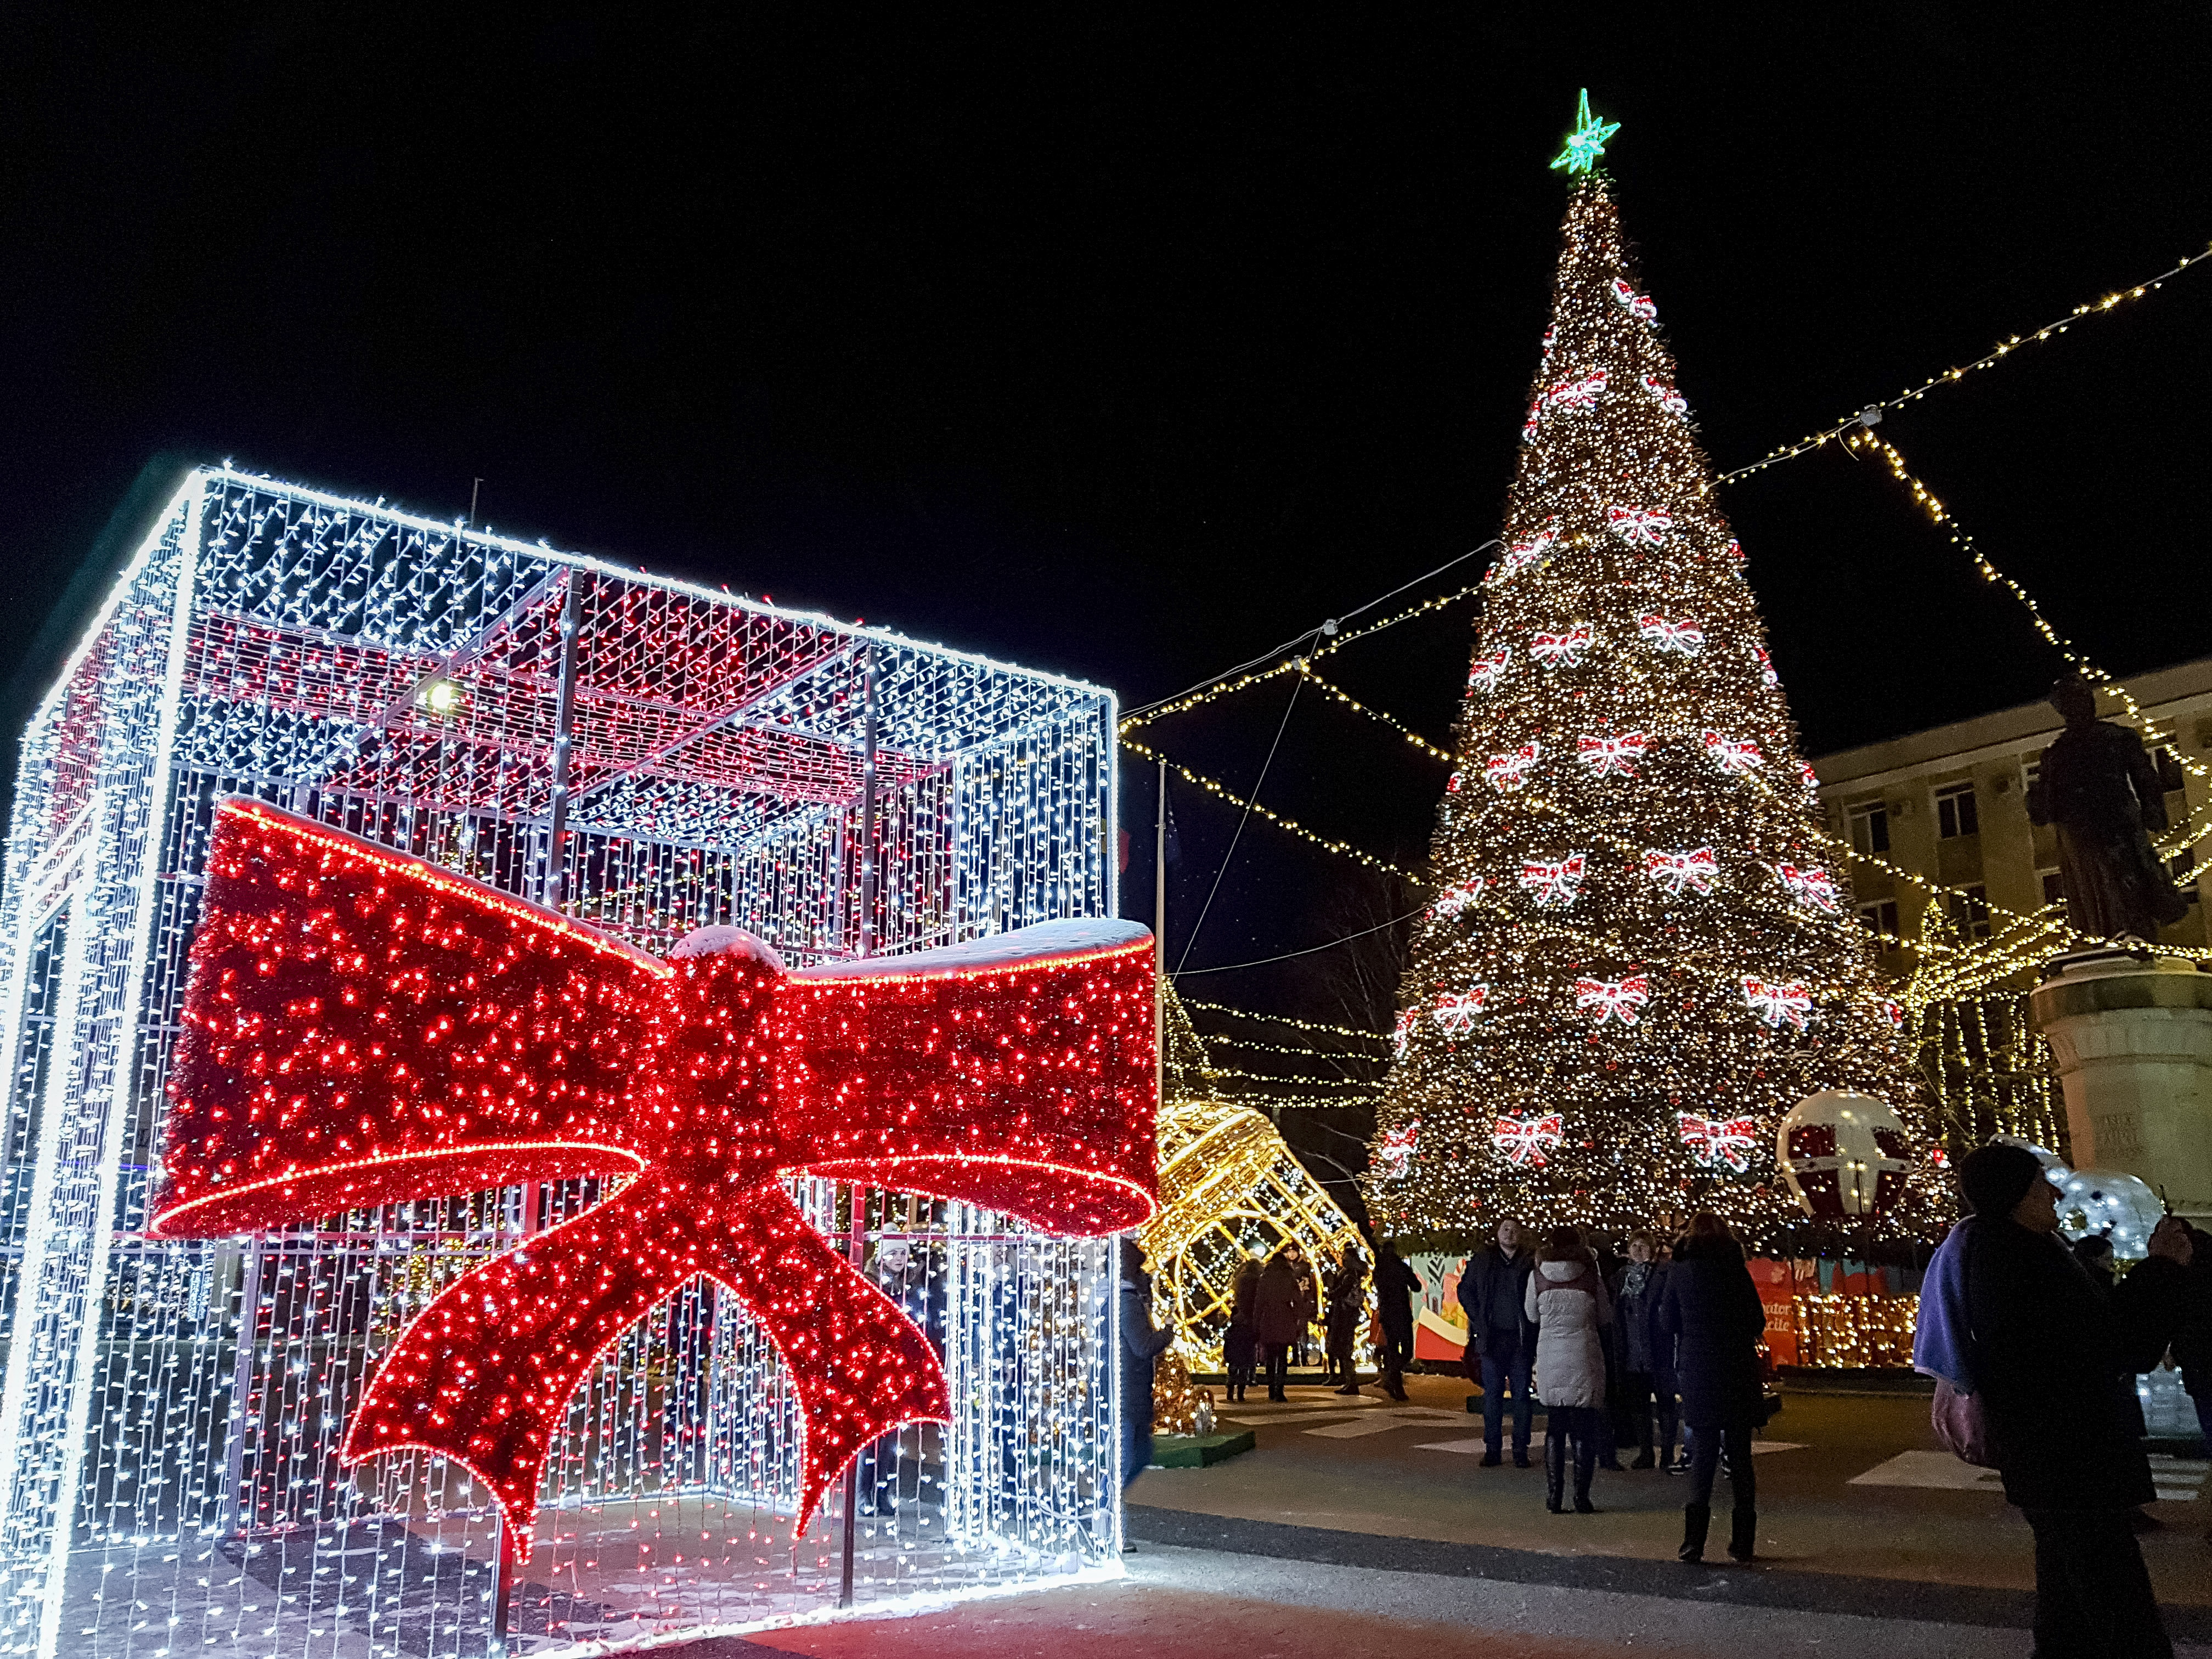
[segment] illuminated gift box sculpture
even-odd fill
[[[471,1655],[613,1644],[804,1615],[842,1601],[946,1594],[1112,1570],[1119,1551],[1111,1238],[1152,1210],[1150,951],[1114,912],[1112,696],[1090,687],[223,470],[192,473],[162,513],[28,733],[0,907],[9,1039],[7,1367],[1,1403],[0,1650],[74,1655]]]

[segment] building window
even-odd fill
[[[1850,842],[1854,850],[1862,854],[1875,854],[1888,852],[1890,845],[1887,803],[1876,801],[1853,805],[1847,809]]]
[[[2185,787],[2185,779],[2175,751],[2171,745],[2162,744],[2153,751],[2153,758],[2161,787],[2169,792],[2180,791]]]
[[[1969,781],[1946,787],[1936,791],[1935,796],[1940,838],[1949,839],[1974,835],[1978,831],[1978,809],[1973,784]]]
[[[1895,937],[1899,935],[1899,910],[1895,900],[1884,900],[1861,905],[1858,908],[1858,915],[1863,925],[1872,933]],[[1884,948],[1895,948],[1886,945]]]
[[[1947,897],[1947,914],[1961,939],[1969,941],[1989,940],[1992,932],[1985,885],[1978,884],[1954,890]]]
[[[2038,873],[2044,905],[2063,904],[2065,896],[2062,876],[2057,868],[2041,870]]]

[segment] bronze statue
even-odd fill
[[[2039,780],[2027,792],[2027,806],[2032,823],[2055,824],[2069,921],[2077,931],[2100,937],[2130,935],[2146,942],[2155,941],[2159,927],[2182,920],[2188,906],[2151,847],[2148,832],[2168,825],[2163,789],[2139,733],[2132,728],[2096,719],[2094,690],[2081,678],[2069,678],[2056,684],[2047,700],[2065,719],[2066,728],[2043,753]]]

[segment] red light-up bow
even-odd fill
[[[1677,1115],[1680,1137],[1701,1164],[1711,1167],[1724,1163],[1739,1175],[1747,1170],[1748,1156],[1756,1137],[1756,1121],[1749,1116],[1721,1121],[1686,1113]]]
[[[1402,1060],[1408,1052],[1413,1031],[1419,1017],[1419,1010],[1409,1008],[1400,1011],[1395,1017],[1393,1036],[1394,1054],[1396,1059]]]
[[[1638,635],[1652,643],[1656,650],[1694,657],[1700,653],[1705,639],[1700,624],[1693,619],[1674,621],[1655,614],[1646,614],[1638,618]]]
[[[1608,379],[1606,371],[1599,370],[1579,380],[1564,380],[1551,386],[1544,395],[1544,402],[1554,408],[1575,411],[1588,410],[1594,408],[1597,400],[1607,389]]]
[[[1563,1116],[1558,1113],[1528,1119],[1501,1115],[1495,1118],[1492,1137],[1494,1146],[1516,1165],[1539,1169],[1547,1164],[1545,1151],[1559,1147],[1563,1137]]]
[[[1675,387],[1650,375],[1641,376],[1641,383],[1644,390],[1653,397],[1662,409],[1678,416],[1687,416],[1687,403]]]
[[[1380,1140],[1378,1156],[1385,1178],[1392,1181],[1403,1180],[1409,1172],[1410,1160],[1416,1149],[1419,1123],[1417,1118],[1401,1127],[1387,1131]]]
[[[1701,732],[1701,742],[1709,758],[1723,770],[1735,775],[1742,775],[1763,767],[1764,760],[1755,742],[1747,739],[1729,739],[1711,728]]]
[[[343,1461],[415,1445],[462,1462],[492,1491],[526,1558],[540,1474],[573,1391],[602,1352],[656,1304],[702,1274],[740,1297],[780,1349],[805,1417],[801,1533],[823,1492],[860,1447],[903,1422],[949,1419],[944,1374],[921,1331],[805,1222],[778,1178],[792,1170],[978,1203],[1058,1234],[1100,1235],[1142,1224],[1156,1207],[1152,953],[1144,929],[1115,921],[1051,923],[949,950],[787,973],[769,946],[733,927],[702,929],[664,963],[588,927],[418,860],[248,802],[220,810],[191,966],[151,1232],[201,1237],[305,1223],[351,1209],[592,1175],[630,1175],[621,1192],[454,1280],[399,1335],[351,1415]]]
[[[1430,915],[1444,920],[1456,917],[1480,900],[1487,885],[1487,878],[1477,874],[1461,884],[1443,891],[1431,908]]]
[[[1778,1030],[1785,1021],[1801,1030],[1806,1027],[1810,1017],[1811,1005],[1808,989],[1803,982],[1771,983],[1753,976],[1744,976],[1741,981],[1749,1007]]]
[[[1577,852],[1555,862],[1529,859],[1522,865],[1518,883],[1533,895],[1538,906],[1564,908],[1573,903],[1585,868],[1585,854]]]
[[[1503,580],[1522,569],[1539,563],[1551,550],[1557,543],[1556,521],[1556,518],[1547,520],[1545,527],[1532,536],[1509,544],[1498,563],[1486,579],[1493,583]]]
[[[1577,666],[1593,642],[1593,630],[1588,623],[1578,623],[1559,634],[1539,632],[1531,637],[1528,654],[1549,666]]]
[[[1658,544],[1674,527],[1672,515],[1662,510],[1612,507],[1607,509],[1608,527],[1625,540],[1650,545]]]
[[[1577,1008],[1595,1012],[1596,1024],[1603,1025],[1609,1017],[1618,1017],[1624,1025],[1636,1024],[1639,1009],[1649,1001],[1647,978],[1640,975],[1612,981],[1583,977],[1575,981]]]
[[[1625,281],[1617,277],[1612,281],[1612,290],[1616,299],[1636,317],[1647,321],[1656,320],[1656,304],[1648,297],[1638,294]]]
[[[1709,894],[1717,874],[1714,849],[1708,845],[1684,852],[1647,850],[1644,860],[1645,874],[1671,894],[1680,896],[1687,888],[1702,895]]]
[[[1766,689],[1775,689],[1778,684],[1778,676],[1772,665],[1770,653],[1765,647],[1754,646],[1751,649],[1751,654],[1759,667],[1762,684]]]
[[[1578,758],[1597,776],[1635,776],[1635,763],[1643,758],[1648,742],[1648,733],[1630,732],[1617,738],[1583,736],[1578,741]]]
[[[1510,651],[1504,647],[1501,647],[1488,654],[1475,658],[1471,665],[1468,684],[1470,690],[1486,693],[1494,690],[1510,663]]]
[[[1446,993],[1440,997],[1433,1011],[1433,1017],[1439,1027],[1449,1034],[1457,1035],[1470,1030],[1481,1013],[1487,999],[1488,985],[1477,983],[1463,993]]]
[[[1540,752],[1539,744],[1532,740],[1513,751],[1490,757],[1485,765],[1484,775],[1486,781],[1501,792],[1516,791],[1525,786],[1528,774],[1537,763]]]
[[[1808,906],[1830,914],[1837,913],[1839,909],[1833,878],[1828,872],[1817,868],[1801,869],[1790,862],[1773,866],[1776,874],[1785,888],[1792,896]]]

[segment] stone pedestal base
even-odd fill
[[[2030,996],[2031,1014],[2051,1043],[2060,1073],[2071,1141],[2071,1162],[2075,1169],[2122,1171],[2136,1176],[2161,1194],[2173,1212],[2196,1219],[2212,1218],[2212,975],[2198,972],[2190,962],[2100,953],[2061,961],[2062,972],[2039,987]]]

